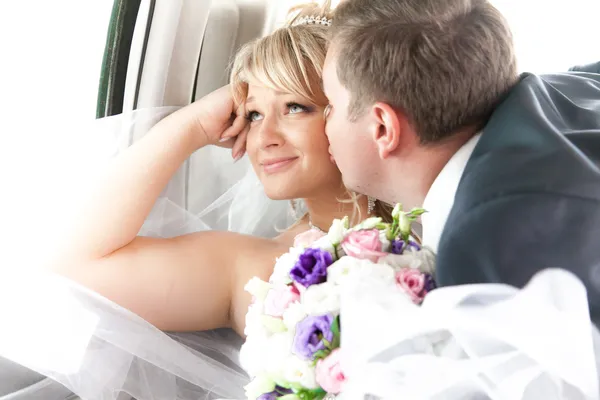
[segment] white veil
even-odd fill
[[[86,400],[122,400],[122,392],[139,400],[244,398],[243,387],[250,380],[238,365],[238,352],[243,340],[232,331],[227,329],[198,333],[165,334],[127,310],[72,282],[44,271],[43,263],[53,256],[49,248],[59,244],[57,238],[40,257],[14,256],[0,270],[0,356],[51,378]],[[287,202],[269,200],[246,158],[234,163],[228,150],[211,146],[198,151],[181,167],[161,195],[139,234],[146,236],[169,237],[201,230],[227,230],[270,238],[294,221]],[[72,188],[64,197],[60,219],[67,226],[87,188],[93,186],[94,178],[110,158],[143,136],[153,124],[177,109],[172,107],[138,110],[131,113],[98,120],[86,128],[61,133],[62,138],[72,149],[72,168],[56,181],[55,187]]]

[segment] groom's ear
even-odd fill
[[[397,112],[394,108],[387,104],[378,102],[373,106],[372,111],[374,119],[373,130],[373,138],[376,144],[380,158],[385,159],[399,147],[402,138],[404,117]]]

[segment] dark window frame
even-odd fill
[[[115,0],[114,2],[108,29],[101,71],[97,100],[96,117],[101,118],[119,114],[123,112],[124,94],[131,47],[136,23],[142,0]],[[155,0],[151,0],[147,26],[145,35],[140,68],[142,68],[153,14],[155,6]],[[137,104],[137,91],[135,102]],[[141,70],[139,76],[141,77]]]

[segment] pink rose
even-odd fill
[[[366,259],[376,263],[380,258],[388,254],[382,251],[382,244],[379,237],[379,231],[375,229],[370,230],[353,231],[343,239],[341,245],[346,254],[349,256],[361,259]]]
[[[346,378],[340,366],[340,348],[333,350],[327,358],[319,360],[316,365],[316,371],[315,369],[317,383],[328,393],[337,394],[341,392],[346,381]]]
[[[403,289],[410,297],[415,304],[420,304],[423,300],[425,293],[424,289],[426,281],[425,276],[423,273],[416,269],[410,268],[401,268],[395,275],[396,282],[397,286]]]
[[[268,315],[274,317],[281,317],[290,304],[300,300],[300,295],[297,289],[292,286],[285,286],[269,290],[269,291],[265,299],[264,312]]]
[[[294,240],[294,247],[308,247],[321,238],[327,234],[315,229],[310,229],[307,231],[297,235]]]

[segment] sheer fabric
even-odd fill
[[[238,355],[242,339],[230,330],[187,333],[163,333],[131,312],[75,283],[44,271],[44,263],[53,256],[49,248],[43,259],[21,253],[21,257],[9,256],[0,270],[0,355],[56,380],[84,399],[95,400],[118,399],[121,392],[140,400],[236,398],[244,398],[243,386],[250,380],[239,366]],[[142,236],[169,237],[205,230],[226,230],[264,237],[273,237],[293,222],[288,202],[269,200],[246,158],[234,163],[228,150],[210,146],[197,151],[178,171],[160,196],[140,232]],[[60,245],[61,230],[75,217],[78,204],[86,195],[110,159],[143,137],[154,124],[177,109],[172,106],[154,109],[143,109],[130,113],[98,120],[86,127],[70,128],[57,133],[56,140],[73,149],[69,162],[75,169],[67,171],[55,180],[55,188],[64,188],[60,218],[50,215],[51,209],[39,221],[42,227],[60,219],[61,225],[53,224],[57,234],[48,248]]]

